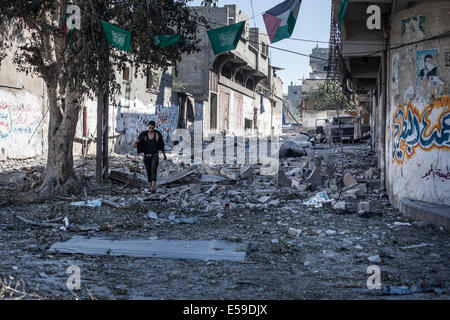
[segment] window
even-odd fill
[[[129,79],[130,75],[130,71],[129,67],[124,67],[123,70],[123,80],[127,81],[131,80]]]
[[[159,79],[158,74],[154,72],[149,70],[147,73],[147,89],[156,90],[158,90],[159,84],[158,86]]]

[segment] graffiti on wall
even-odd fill
[[[425,16],[415,16],[415,17],[403,19],[402,22],[401,30],[401,34],[403,37],[406,33],[410,32],[415,33],[420,31],[423,35],[425,31],[424,28],[425,20]]]
[[[15,105],[10,105],[6,102],[0,101],[0,139],[6,139],[9,135],[14,134],[31,134],[33,124],[37,121],[37,117],[30,105],[19,104]]]
[[[406,108],[401,105],[397,107],[393,115],[392,132],[393,144],[392,157],[392,161],[402,165],[405,159],[410,159],[414,157],[416,149],[420,149],[426,152],[437,149],[450,150],[450,97],[441,97],[420,111],[409,102]]]
[[[162,133],[165,140],[167,140],[170,133],[177,129],[178,111],[178,106],[174,105],[170,107],[166,107],[162,105],[158,105],[156,109],[156,128]]]
[[[11,117],[9,105],[5,103],[0,103],[0,139],[5,139],[10,133],[12,129]]]
[[[442,182],[445,180],[450,180],[450,173],[449,168],[447,165],[445,171],[439,168],[433,168],[433,166],[431,163],[430,168],[421,178],[424,179],[434,178],[438,178],[442,180]]]
[[[439,49],[429,49],[431,50],[417,51],[416,54],[416,73],[419,80],[429,79],[438,76],[438,69],[437,64],[435,60]]]

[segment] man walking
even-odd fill
[[[150,186],[151,193],[156,193],[155,187],[157,176],[157,170],[159,163],[159,151],[163,151],[164,160],[168,160],[167,159],[164,148],[164,143],[162,135],[159,131],[155,130],[155,121],[149,121],[148,126],[148,130],[141,132],[138,137],[133,147],[137,149],[137,153],[144,153],[144,164],[146,168],[148,179]]]

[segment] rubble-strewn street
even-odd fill
[[[71,194],[51,197],[44,201],[36,200],[30,188],[38,181],[46,161],[37,159],[1,162],[0,229],[0,295],[21,296],[20,292],[35,293],[31,298],[69,299],[78,297],[87,299],[375,299],[448,299],[450,245],[448,231],[420,222],[410,221],[391,206],[381,186],[374,153],[366,142],[341,146],[322,144],[305,148],[307,156],[280,159],[280,171],[277,176],[260,175],[261,166],[216,166],[176,164],[176,156],[168,153],[169,160],[160,162],[157,194],[150,194],[145,186],[139,187],[139,176],[133,178],[133,173],[145,174],[142,159],[129,155],[113,155],[110,160],[111,177],[117,177],[103,186],[95,184],[95,158],[76,159],[75,166],[80,188]],[[154,258],[142,258],[112,255],[64,254],[50,249],[55,243],[68,241],[75,236],[121,240],[213,240],[247,244],[244,261]],[[369,290],[367,268],[373,265],[380,267],[382,290]],[[81,290],[69,290],[66,283],[70,275],[66,271],[69,266],[80,267]],[[402,291],[409,295],[394,295],[402,285],[411,288],[420,285],[420,290]],[[185,173],[183,178],[167,179],[180,171]],[[321,169],[313,168],[312,163],[320,164]]]

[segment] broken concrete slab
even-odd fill
[[[190,192],[193,194],[198,194],[202,192],[201,189],[201,185],[199,184],[190,184]]]
[[[208,175],[202,174],[204,175],[201,175],[200,181],[204,183],[214,183],[227,182],[232,181],[226,177],[213,175]]]
[[[350,186],[358,183],[354,177],[349,173],[346,173],[343,180],[344,184],[345,187],[349,187]]]
[[[230,169],[225,167],[222,167],[219,172],[220,172],[221,175],[235,181],[239,180],[239,172]]]
[[[300,235],[302,231],[301,230],[290,227],[288,230],[288,234],[292,236],[296,237]]]
[[[264,197],[260,197],[258,200],[258,202],[262,203],[266,203],[271,197],[272,196],[262,196]]]
[[[143,187],[147,187],[150,185],[149,184],[146,177],[142,174],[123,171],[115,170],[111,170],[108,177],[111,180],[122,183],[127,183],[132,187],[140,188]]]
[[[243,166],[242,166],[239,173],[240,179],[245,179],[249,178],[253,176],[253,171],[250,165],[245,165]]]
[[[212,186],[210,186],[212,187],[208,189],[205,193],[207,195],[211,195],[218,187],[216,184]]]
[[[172,183],[177,181],[188,176],[193,174],[197,172],[197,170],[196,169],[190,170],[192,169],[186,169],[186,170],[172,174],[166,177],[162,177],[161,179],[157,180],[156,185],[159,186]]]
[[[80,236],[75,236],[67,242],[59,242],[51,246],[50,252],[74,254],[124,256],[149,258],[185,259],[202,260],[226,260],[240,262],[244,262],[248,243],[238,243],[212,240],[214,241],[194,240],[190,241],[184,240],[114,240],[100,238],[92,238],[88,239]]]

